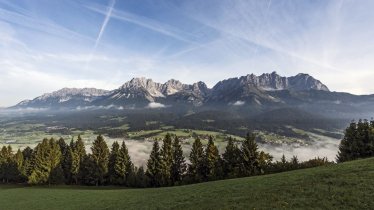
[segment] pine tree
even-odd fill
[[[218,170],[219,159],[220,159],[218,148],[214,145],[213,137],[211,136],[209,136],[208,144],[207,145],[205,150],[204,163],[204,178],[207,180],[212,180],[216,179]]]
[[[121,147],[119,151],[118,158],[115,163],[115,167],[114,168],[117,174],[119,175],[121,182],[120,184],[128,184],[127,181],[127,180],[130,175],[130,174],[134,173],[134,166],[131,160],[130,156],[128,152],[128,149],[124,141],[123,140]]]
[[[167,186],[171,184],[171,176],[173,160],[172,141],[171,135],[168,133],[163,140],[163,144],[160,152],[161,154],[161,164],[162,182],[162,186]]]
[[[119,151],[120,147],[117,141],[115,141],[114,143],[113,141],[112,147],[109,158],[108,170],[109,178],[109,182],[112,184],[119,184],[123,183],[123,178],[121,175],[121,171],[120,173],[116,173],[119,172],[115,170],[116,165],[118,162]]]
[[[11,147],[9,147],[3,146],[0,152],[0,178],[4,184],[5,183],[8,182],[8,171],[9,161],[11,157]]]
[[[204,163],[203,165],[204,157],[204,151],[203,146],[200,139],[197,137],[194,142],[190,153],[190,163],[188,168],[188,172],[190,179],[192,179],[193,182],[198,182],[202,181],[204,173]]]
[[[144,171],[144,169],[145,168],[141,167],[140,168],[136,170],[135,181],[135,186],[140,188],[144,188],[148,186],[149,180],[148,182],[148,177],[146,175]]]
[[[241,151],[241,162],[240,169],[243,176],[248,176],[257,174],[261,171],[259,167],[259,163],[258,156],[259,156],[257,143],[255,141],[255,136],[254,134],[250,134],[248,133],[245,140],[242,142]]]
[[[61,167],[62,154],[60,148],[59,144],[53,138],[49,140],[50,150],[49,158],[50,162],[50,173],[48,183],[51,184],[60,184],[64,182],[65,181],[64,178],[63,171]]]
[[[357,125],[355,122],[351,122],[348,128],[345,130],[345,134],[339,146],[339,149],[337,157],[337,162],[343,162],[356,159],[357,157],[357,145],[356,141],[357,137]]]
[[[269,168],[272,164],[273,156],[270,155],[270,154],[263,151],[262,150],[259,154],[258,161],[259,159],[259,165],[260,173],[263,174],[267,171],[264,171]]]
[[[147,163],[147,170],[146,174],[149,178],[150,186],[153,187],[160,187],[162,183],[162,165],[161,161],[162,161],[160,152],[160,148],[157,140],[155,140],[153,146],[150,156],[150,157]]]
[[[62,155],[61,158],[61,166],[64,176],[66,183],[71,183],[71,160],[71,147],[67,144],[63,138],[60,138],[58,141]]]
[[[51,184],[56,183],[60,183],[64,181],[62,178],[64,176],[60,173],[62,172],[61,165],[61,151],[59,145],[53,138],[49,140],[45,138],[35,149],[35,154],[33,155],[34,161],[33,159],[34,167],[28,179],[30,184],[44,184],[46,183]]]
[[[78,137],[74,147],[74,150],[78,155],[80,159],[80,163],[82,163],[84,159],[84,158],[87,154],[86,155],[86,151],[85,147],[84,142],[80,135],[78,135]]]
[[[26,147],[22,152],[24,160],[23,163],[23,176],[27,178],[29,176],[30,176],[32,171],[34,167],[33,161],[34,159],[33,157],[34,153],[33,149],[29,148],[31,147]]]
[[[15,174],[13,175],[14,177],[14,181],[21,182],[25,181],[26,177],[24,175],[24,159],[23,154],[19,148],[16,153],[13,157],[13,161],[15,166]]]
[[[82,173],[81,166],[82,166],[86,156],[87,156],[85,147],[84,142],[80,135],[78,135],[76,142],[73,142],[73,141],[69,144],[72,146],[70,146],[72,150],[70,154],[71,164],[71,170],[72,174],[71,175],[76,184],[78,184],[80,179],[82,179],[83,174]]]
[[[104,139],[100,134],[94,142],[91,148],[92,154],[92,159],[93,157],[95,163],[98,170],[97,176],[96,179],[96,186],[101,185],[105,183],[105,178],[108,172],[109,154],[110,154],[109,149]]]
[[[187,167],[184,156],[183,157],[183,152],[181,143],[178,137],[176,136],[174,140],[173,145],[172,152],[173,150],[172,156],[173,154],[172,161],[173,159],[171,170],[171,177],[172,183],[173,185],[182,183],[181,182],[184,174],[185,174]]]
[[[95,160],[91,154],[85,156],[81,167],[82,181],[80,181],[84,184],[89,185],[98,185],[98,177],[100,176],[100,172],[95,161]]]
[[[232,178],[238,176],[239,170],[239,161],[240,155],[239,157],[240,151],[238,147],[234,142],[234,139],[230,136],[224,153],[223,153],[224,173],[225,177]]]
[[[63,138],[62,137],[57,141],[59,142],[57,142],[60,148],[62,155],[65,155],[67,151],[68,146]]]
[[[13,153],[12,148],[9,144],[7,147],[3,147],[2,151],[1,151],[3,159],[2,169],[3,173],[3,182],[9,183],[7,182],[13,182],[18,181],[19,177],[19,174],[17,162],[15,161],[15,157]]]
[[[78,152],[75,147],[69,147],[68,153],[66,157],[68,162],[66,168],[67,166],[69,170],[68,174],[68,178],[70,178],[70,182],[73,182],[74,184],[78,184],[79,182],[81,167],[82,162]]]

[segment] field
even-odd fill
[[[354,161],[341,164],[269,175],[213,182],[177,187],[154,189],[128,189],[108,187],[97,188],[93,187],[71,187],[67,186],[57,187],[33,187],[5,185],[0,186],[1,209],[121,209],[284,209],[374,209],[374,203],[373,195],[374,189],[374,158]]]

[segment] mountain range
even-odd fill
[[[164,83],[155,82],[151,79],[142,78],[134,78],[116,89],[112,90],[104,90],[92,88],[85,88],[81,89],[73,88],[65,88],[52,93],[48,93],[31,100],[25,100],[10,108],[20,109],[29,108],[58,110],[61,109],[95,109],[99,108],[112,109],[128,109],[159,108],[171,107],[210,108],[231,109],[235,108],[249,111],[254,110],[265,110],[279,108],[297,107],[298,109],[337,116],[342,115],[346,115],[348,111],[354,113],[363,112],[372,112],[372,108],[374,104],[374,95],[368,95],[360,96],[347,93],[331,92],[327,86],[317,79],[307,74],[300,73],[295,76],[287,77],[280,76],[275,72],[270,73],[265,73],[259,76],[252,74],[235,78],[230,78],[219,82],[210,89],[204,82],[197,82],[193,84],[184,84],[177,80],[172,79]]]

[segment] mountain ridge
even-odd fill
[[[188,104],[194,106],[201,106],[205,104],[232,104],[239,105],[244,103],[261,105],[268,103],[280,103],[283,99],[276,98],[268,93],[275,91],[308,91],[312,90],[330,92],[326,85],[308,74],[304,74],[300,73],[295,76],[287,77],[280,76],[275,72],[270,73],[265,73],[259,76],[252,74],[248,74],[244,76],[231,78],[220,81],[210,89],[201,81],[191,84],[185,84],[176,79],[171,79],[164,83],[155,82],[151,79],[143,77],[134,78],[126,82],[118,88],[113,90],[104,90],[93,88],[64,88],[60,90],[44,94],[31,100],[24,100],[11,108],[69,108],[89,106],[109,106],[113,105],[120,106],[145,106],[149,103],[176,104]]]

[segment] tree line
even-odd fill
[[[337,162],[344,162],[358,159],[363,158],[374,157],[374,121],[362,120],[357,121],[359,122],[352,121],[349,126],[345,129],[345,133],[344,137],[341,142],[339,147],[339,151],[337,157]]]
[[[295,155],[289,162],[283,155],[281,161],[273,161],[273,157],[269,154],[258,150],[255,134],[247,134],[244,141],[237,141],[230,137],[224,152],[221,156],[212,136],[209,137],[207,145],[203,145],[202,140],[196,137],[193,143],[188,163],[183,154],[182,143],[177,136],[167,134],[162,141],[162,145],[158,140],[154,141],[150,155],[145,167],[137,167],[133,164],[124,140],[121,144],[114,142],[110,150],[102,135],[98,136],[91,146],[91,153],[87,153],[83,140],[79,135],[76,141],[71,140],[70,144],[66,144],[64,139],[45,139],[33,149],[27,147],[23,150],[13,151],[11,146],[4,146],[0,152],[0,181],[4,183],[27,183],[33,185],[67,184],[72,185],[115,185],[131,187],[155,187],[172,186],[216,180],[266,174],[330,164],[326,158],[317,158],[300,163]]]

